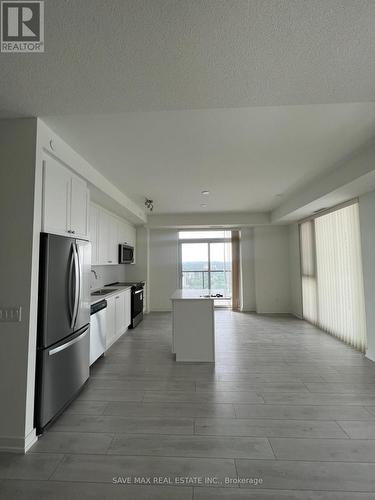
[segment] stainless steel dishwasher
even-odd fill
[[[106,346],[106,316],[107,300],[101,300],[101,301],[91,305],[90,328],[90,366],[101,356],[104,354]]]

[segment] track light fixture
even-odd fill
[[[145,200],[145,204],[144,204],[146,208],[150,210],[152,212],[154,207],[154,203],[153,200],[146,198]]]

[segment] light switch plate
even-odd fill
[[[0,322],[21,322],[22,313],[22,309],[21,306],[17,306],[19,307],[9,307],[5,308],[1,307],[0,310]]]

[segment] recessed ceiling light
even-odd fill
[[[210,191],[206,190],[201,191],[201,194],[204,195],[209,195],[210,193]]]
[[[207,207],[207,204],[201,204],[200,206],[203,208]]]

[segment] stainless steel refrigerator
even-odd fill
[[[87,241],[42,233],[40,243],[39,298],[38,315],[35,425],[39,435],[44,429],[74,398],[89,377],[89,356],[90,294],[91,245]]]

